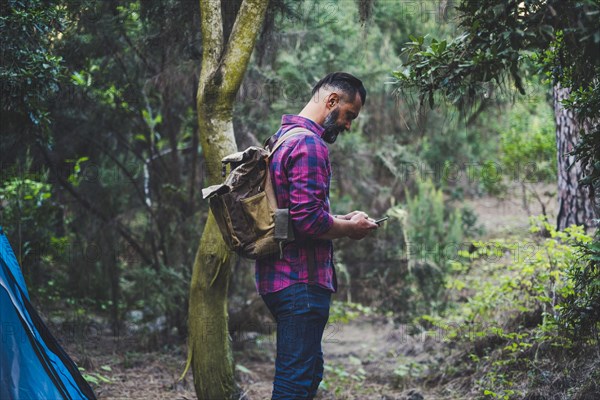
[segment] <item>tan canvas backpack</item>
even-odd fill
[[[210,207],[225,242],[231,250],[246,258],[257,259],[282,253],[283,245],[294,240],[292,227],[289,215],[289,209],[282,209],[278,208],[269,170],[269,160],[271,156],[283,142],[293,136],[306,134],[307,130],[303,128],[294,128],[284,134],[271,149],[257,146],[252,146],[243,151],[231,154],[222,159],[224,176],[228,164],[230,171],[223,184],[214,185],[203,189],[202,194],[204,199],[208,198]]]

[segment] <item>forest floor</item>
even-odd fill
[[[360,316],[345,323],[328,324],[323,340],[326,368],[324,380],[317,399],[377,399],[381,400],[460,399],[467,398],[453,393],[466,393],[464,386],[468,381],[458,376],[440,383],[438,367],[452,356],[453,350],[442,334],[437,337],[421,333],[409,326],[396,324],[388,317],[373,314]],[[109,332],[91,337],[87,337],[83,344],[66,346],[90,380],[95,380],[93,387],[99,399],[174,399],[189,400],[196,399],[191,372],[179,382],[186,360],[185,344],[173,345],[151,352],[134,350],[140,347],[139,338],[134,335],[115,335]],[[275,343],[274,335],[244,333],[233,341],[237,380],[243,393],[242,398],[248,400],[270,399],[274,369]],[[529,212],[522,206],[519,192],[503,200],[487,197],[467,202],[477,215],[479,223],[483,225],[487,236],[499,236],[507,232],[527,231],[529,213],[536,215],[540,213],[540,204],[532,204]],[[438,374],[436,380],[426,378]],[[413,379],[415,375],[425,378]],[[551,217],[554,210],[549,209]],[[545,188],[536,188],[540,192]]]
[[[323,340],[323,346],[327,367],[323,384],[317,399],[378,399],[382,400],[403,399],[409,400],[430,399],[445,399],[449,397],[436,394],[435,388],[424,388],[421,383],[413,382],[403,374],[404,368],[417,368],[435,363],[435,358],[444,357],[445,352],[443,339],[411,334],[407,326],[394,324],[391,320],[380,316],[363,316],[346,323],[336,323],[328,325]],[[114,337],[107,331],[104,339],[94,341],[95,345],[86,342],[86,357],[75,357],[78,363],[92,378],[99,380],[93,387],[99,399],[171,399],[190,400],[195,398],[191,372],[180,382],[186,359],[186,346],[179,346],[152,352],[133,351],[137,346],[133,338]],[[233,345],[237,368],[237,380],[243,392],[243,399],[250,400],[270,399],[274,369],[275,335],[249,335]],[[70,354],[81,354],[75,349],[71,349]]]

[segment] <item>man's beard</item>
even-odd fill
[[[337,124],[339,113],[339,109],[336,109],[330,113],[326,118],[323,124],[324,131],[322,135],[323,140],[324,140],[328,143],[333,144],[336,140],[338,135],[345,130],[345,127]]]

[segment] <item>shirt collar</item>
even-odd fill
[[[291,129],[296,127],[300,127],[305,128],[321,137],[325,129],[319,124],[315,122],[310,119],[297,115],[287,114],[282,116],[281,131],[284,133]]]

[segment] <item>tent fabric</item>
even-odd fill
[[[77,367],[50,332],[31,304],[23,275],[8,240],[0,228],[0,336],[1,340],[0,365],[0,400],[57,400],[61,399],[74,400],[91,400],[96,398],[92,390],[80,373]]]

